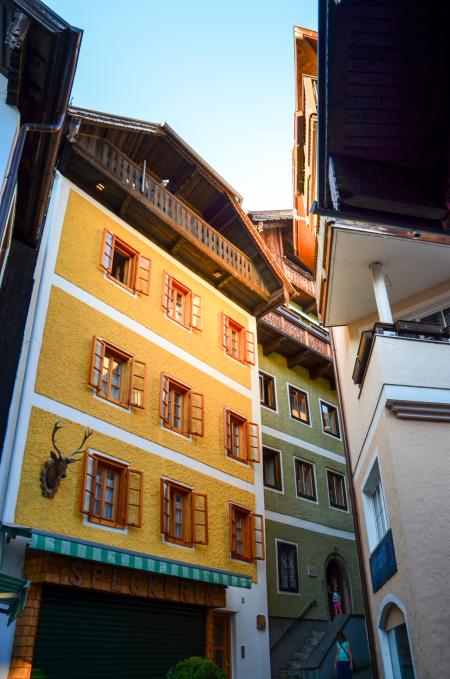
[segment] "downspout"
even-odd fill
[[[371,614],[370,601],[367,586],[366,569],[361,537],[359,517],[353,481],[353,477],[349,450],[348,439],[340,379],[337,367],[336,354],[334,340],[333,331],[331,328],[330,337],[330,341],[334,365],[337,392],[342,414],[342,427],[344,450],[347,468],[349,475],[349,488],[355,532],[355,539],[357,551],[357,556],[360,574],[364,607],[366,614],[365,618],[371,664],[372,679],[380,679],[379,669],[375,643],[375,636]]]
[[[0,205],[0,243],[3,241],[15,188],[16,184],[19,167],[26,139],[29,132],[34,132],[54,134],[60,131],[64,122],[67,106],[75,72],[81,42],[82,32],[76,32],[73,37],[72,43],[70,46],[70,58],[67,62],[63,77],[63,82],[61,88],[61,92],[59,109],[63,108],[56,123],[52,124],[25,123],[21,125],[17,141],[15,146]]]

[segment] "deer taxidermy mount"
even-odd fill
[[[91,430],[87,429],[84,434],[83,439],[79,447],[68,455],[64,456],[56,443],[56,435],[59,429],[65,427],[59,419],[54,425],[52,436],[53,447],[56,452],[50,451],[50,458],[46,460],[41,469],[40,476],[40,483],[43,497],[53,498],[60,484],[62,478],[66,478],[68,465],[78,461],[75,455],[84,453],[86,449],[83,447],[87,440],[92,434]]]

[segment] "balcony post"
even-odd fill
[[[377,309],[380,323],[381,322],[393,324],[393,318],[390,305],[385,277],[383,273],[381,262],[373,262],[368,266],[371,272],[373,288],[374,292]]]

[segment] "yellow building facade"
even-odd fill
[[[269,676],[260,434],[255,315],[284,293],[282,279],[238,207],[233,206],[228,187],[195,155],[206,189],[220,189],[225,211],[232,209],[234,222],[228,231],[209,226],[204,217],[209,212],[168,191],[156,165],[144,164],[141,190],[147,180],[163,197],[153,211],[147,197],[144,225],[109,204],[119,189],[130,189],[128,177],[98,173],[91,188],[74,179],[77,171],[76,142],[62,150],[61,173],[56,177],[45,227],[45,240],[37,270],[35,297],[28,324],[4,456],[9,472],[3,478],[5,491],[4,532],[12,539],[7,556],[31,583],[27,606],[11,639],[10,678],[50,676],[124,676],[123,658],[133,653],[136,676],[162,677],[177,659],[190,655],[206,655],[221,665],[228,677]],[[108,642],[100,640],[94,654],[98,664],[75,656],[64,640],[62,617],[75,625],[78,635],[94,636],[99,627],[108,627]],[[258,248],[254,270],[250,260],[237,272],[243,298],[226,267],[241,260],[232,239],[244,246],[242,234]],[[188,214],[190,231],[172,247],[148,231],[166,209],[165,234],[188,224],[181,210]],[[138,634],[124,634],[124,627],[146,629],[146,642],[138,643]],[[193,152],[170,137],[182,157],[191,161]],[[49,659],[46,650],[50,635],[61,650]],[[85,138],[89,136],[89,113],[79,113]],[[190,226],[199,222],[204,230],[196,245]],[[184,255],[194,251],[197,246],[198,266]],[[115,638],[123,645],[120,656],[114,657]],[[124,131],[137,121],[121,120]],[[223,271],[217,264],[218,252],[224,259]],[[90,158],[83,157],[87,167],[96,167]],[[177,203],[169,215],[169,200]],[[136,195],[127,194],[128,207]],[[213,259],[206,275],[203,267]],[[147,139],[140,130],[137,139]]]

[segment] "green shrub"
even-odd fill
[[[168,673],[166,679],[226,679],[225,675],[213,661],[194,656],[180,661],[175,665],[177,666],[171,668]]]

